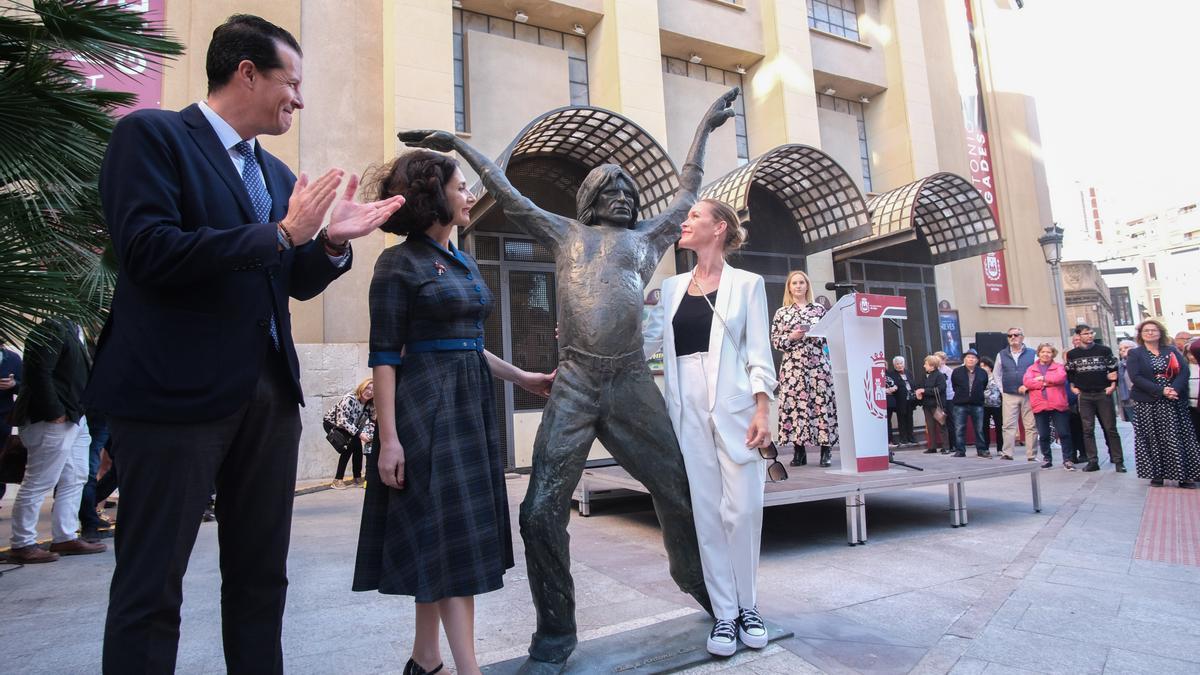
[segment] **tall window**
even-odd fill
[[[1149,278],[1153,280],[1157,280],[1156,266],[1155,262],[1151,261],[1147,263],[1148,269],[1148,274]]]
[[[808,21],[811,28],[857,41],[861,40],[858,28],[855,0],[807,0]]]
[[[473,30],[563,50],[568,54],[570,97],[572,105],[589,105],[586,39],[582,36],[566,33],[459,9],[453,9],[453,45],[456,131],[467,132],[469,128],[466,101],[467,95],[464,38],[466,32]]]
[[[1152,297],[1154,312],[1156,317],[1161,317],[1163,316],[1161,300],[1158,296]]]
[[[818,103],[819,107],[851,115],[856,118],[857,126],[859,150],[864,192],[873,192],[870,164],[870,157],[867,139],[867,131],[865,122],[864,105],[859,102],[818,93]]]
[[[1110,290],[1110,300],[1113,307],[1114,320],[1114,324],[1121,326],[1134,324],[1129,287],[1112,287]]]
[[[734,103],[735,119],[734,117],[737,148],[738,165],[745,165],[749,158],[746,118],[744,103],[744,88],[742,75],[736,72],[689,62],[678,58],[663,56],[662,61],[663,72],[724,85],[729,87],[736,86],[742,87],[743,95],[738,97]]]

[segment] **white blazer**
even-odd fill
[[[712,317],[707,362],[708,376],[708,400],[717,433],[717,443],[735,462],[743,464],[762,459],[757,450],[746,448],[745,437],[755,411],[755,393],[764,393],[773,401],[777,382],[769,335],[769,322],[763,277],[728,265],[723,270],[714,306],[718,316]],[[647,359],[661,349],[664,355],[664,391],[669,417],[677,435],[681,437],[682,402],[672,320],[690,283],[691,273],[684,273],[664,280],[659,304],[654,307],[643,327]]]

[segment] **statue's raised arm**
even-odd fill
[[[399,133],[398,138],[408,146],[424,148],[440,152],[456,151],[476,172],[485,186],[512,223],[550,249],[554,250],[566,239],[571,221],[561,216],[541,209],[516,189],[509,181],[501,168],[480,152],[454,134],[437,130],[413,130]]]
[[[656,217],[639,224],[638,229],[648,233],[652,253],[655,257],[655,263],[680,236],[679,226],[686,218],[688,211],[697,200],[699,191],[702,185],[704,157],[709,134],[721,126],[735,114],[731,104],[740,95],[740,87],[733,87],[716,100],[706,112],[697,129],[687,158],[680,173],[680,185],[674,198],[665,211]]]

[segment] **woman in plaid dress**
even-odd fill
[[[478,673],[473,641],[474,595],[500,589],[504,572],[513,565],[508,504],[492,387],[493,375],[545,396],[554,376],[524,372],[482,349],[484,323],[494,300],[474,260],[450,243],[452,228],[469,224],[469,210],[475,199],[454,159],[419,149],[402,155],[379,178],[379,194],[405,196],[406,204],[381,229],[408,239],[380,253],[370,288],[370,360],[375,384],[378,452],[368,456],[367,481],[353,589],[412,596],[417,604],[413,653],[404,670],[406,675],[438,672],[442,668],[439,650],[439,625],[443,625],[459,673]]]

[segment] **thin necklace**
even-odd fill
[[[694,267],[690,274],[691,284],[694,285],[701,295],[706,295],[703,287],[700,283],[696,278],[696,268]],[[719,279],[718,284],[719,286]]]

